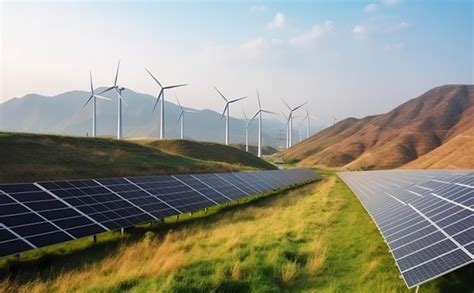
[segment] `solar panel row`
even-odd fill
[[[348,172],[340,173],[341,178],[345,181],[356,194],[373,219],[391,251],[408,287],[413,287],[473,262],[474,248],[474,173],[463,172],[433,171],[372,171],[370,172]]]
[[[0,185],[0,256],[12,255],[28,250],[96,234],[107,231],[125,228],[159,219],[194,211],[246,197],[317,179],[319,175],[308,169],[292,169],[267,171],[212,174],[202,174],[167,176],[154,176],[58,181]]]

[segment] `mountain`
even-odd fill
[[[34,94],[30,94],[20,98],[14,98],[0,104],[0,131],[10,131],[85,136],[91,133],[91,104],[81,111],[86,98],[91,94],[81,91],[72,91],[50,97]],[[157,137],[159,129],[159,111],[151,112],[155,97],[149,95],[135,92],[127,89],[123,94],[127,104],[123,106],[123,133],[125,137],[140,136],[150,136]],[[187,139],[222,143],[224,139],[224,120],[221,120],[221,114],[210,110],[201,110],[196,112],[186,113],[185,122],[185,135]],[[117,115],[117,105],[116,98],[113,93],[107,93],[103,96],[111,97],[112,101],[97,100],[97,131],[99,136],[108,137],[114,137],[116,133]],[[179,125],[177,121],[180,110],[176,104],[165,101],[166,138],[179,138]],[[278,142],[277,132],[285,128],[284,124],[276,119],[269,119],[264,121],[264,126],[263,138],[265,145],[277,146]],[[241,143],[245,141],[244,134],[245,121],[230,117],[230,142],[235,143]],[[250,128],[249,136],[251,143],[255,144],[257,137],[257,125],[255,122]]]
[[[361,119],[349,118],[321,131],[315,135],[282,153],[284,160],[296,160],[301,165],[348,169],[379,169],[400,167],[420,158],[436,149],[455,138],[460,136],[445,148],[445,152],[449,152],[449,148],[455,148],[456,142],[474,128],[474,85],[445,85],[431,90],[405,103],[385,114],[370,116]],[[462,157],[472,157],[472,153],[456,150],[456,157],[462,161]],[[467,164],[472,168],[474,164]],[[424,164],[419,166],[428,166]]]

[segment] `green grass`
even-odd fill
[[[57,247],[36,258],[33,254],[24,253],[20,260],[11,259],[0,264],[3,271],[10,269],[11,279],[0,285],[0,290],[43,291],[77,290],[91,292],[111,291],[154,292],[248,292],[313,291],[320,292],[404,292],[408,291],[382,238],[367,214],[349,188],[331,172],[324,172],[324,179],[320,182],[270,196],[247,200],[239,205],[212,208],[207,213],[201,212],[176,219],[168,219],[166,224],[155,227],[144,226],[128,232],[125,237],[112,233],[100,236],[101,243],[92,245],[89,239],[63,244],[64,253],[56,253]],[[474,286],[472,282],[473,266],[452,273],[421,286],[420,292],[472,292]]]
[[[237,165],[244,167],[248,167],[260,169],[276,169],[276,167],[270,163],[251,154],[232,146],[227,146],[215,143],[205,142],[198,142],[187,140],[155,140],[151,141],[143,141],[142,144],[164,151],[186,157],[204,160],[205,161],[212,161]]]
[[[241,166],[222,163],[204,161],[199,158],[186,157],[161,151],[155,148],[146,146],[131,142],[112,139],[71,137],[62,136],[10,133],[0,133],[0,182],[21,182],[44,180],[101,177],[109,177],[190,173],[237,171]]]

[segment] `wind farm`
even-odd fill
[[[323,2],[116,2],[0,2],[2,21],[2,71],[0,85],[0,292],[474,292],[474,224],[474,87],[472,77],[472,4],[467,1],[414,2],[382,1]]]

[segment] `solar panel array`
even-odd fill
[[[395,170],[393,171],[345,172],[338,174],[354,192],[373,219],[385,240],[408,287],[411,288],[466,265],[473,263],[474,247],[474,174],[469,172],[429,171],[409,171]]]
[[[184,213],[198,210],[250,196],[299,184],[318,179],[320,175],[309,169],[270,170],[269,171],[165,176],[130,177],[101,179],[73,180],[0,185],[0,257],[15,254],[28,250],[97,234],[102,232],[121,229]]]

